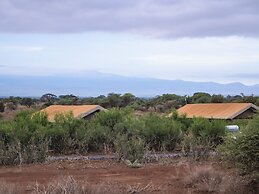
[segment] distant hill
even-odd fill
[[[80,75],[81,76],[12,76],[0,75],[0,96],[41,96],[42,94],[50,92],[58,95],[63,94],[74,94],[78,96],[97,96],[103,94],[107,94],[112,92],[117,93],[123,93],[130,92],[137,96],[150,97],[166,93],[172,93],[182,95],[190,95],[196,92],[207,92],[213,94],[234,95],[242,93],[249,95],[253,94],[255,95],[259,95],[259,85],[247,86],[243,84],[239,83],[222,84],[211,82],[197,82],[178,80],[166,80],[150,78],[145,78],[129,77],[114,75],[99,73],[91,73],[84,76]]]

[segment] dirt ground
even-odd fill
[[[13,183],[17,185],[22,189],[20,193],[31,193],[32,190],[36,183],[46,185],[50,182],[61,177],[71,176],[76,180],[83,182],[87,182],[91,184],[99,184],[103,182],[110,182],[129,187],[144,187],[148,185],[152,185],[149,189],[150,193],[187,193],[188,190],[184,187],[183,181],[190,171],[196,167],[204,164],[193,163],[184,161],[177,159],[146,164],[140,168],[130,168],[125,165],[114,160],[88,161],[90,160],[69,160],[49,162],[42,164],[34,164],[9,167],[0,167],[0,181],[3,181],[7,183]]]

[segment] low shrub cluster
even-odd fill
[[[13,121],[2,121],[0,125],[0,164],[4,165],[11,164],[31,163],[36,162],[42,162],[46,159],[48,151],[49,140],[45,135],[44,137],[43,131],[46,131],[48,128],[48,124],[46,115],[40,114],[35,115],[35,117],[31,117],[31,112],[27,111],[23,111],[18,113]]]
[[[186,129],[184,132],[181,144],[184,155],[192,157],[196,160],[203,159],[205,159],[209,157],[211,151],[214,151],[216,147],[222,143],[224,138],[226,134],[225,125],[226,125],[225,121],[217,120],[210,120],[202,118],[194,118],[191,120],[186,120],[186,118],[177,116],[175,112],[173,117],[174,117],[178,120],[180,119],[182,123],[184,123],[186,127]]]
[[[225,133],[224,124],[219,121],[210,121],[199,118],[191,120],[175,114],[171,117],[163,116],[153,113],[139,117],[134,116],[132,109],[124,108],[126,109],[112,109],[108,111],[98,113],[92,120],[74,119],[72,114],[62,115],[57,115],[54,122],[48,122],[46,113],[33,113],[30,111],[23,111],[18,113],[12,121],[0,121],[0,164],[15,164],[24,163],[41,162],[45,160],[48,153],[59,154],[64,154],[79,153],[84,154],[88,152],[104,152],[108,150],[116,153],[120,159],[126,159],[133,163],[135,160],[142,161],[144,154],[146,150],[159,151],[172,151],[182,146],[184,151],[189,154],[198,152],[202,152],[203,147],[208,146],[209,150],[214,149],[214,147],[221,143]]]
[[[232,136],[227,136],[225,141],[219,148],[221,155],[225,161],[227,161],[238,168],[241,169],[244,174],[254,174],[258,179],[259,177],[259,173],[258,175],[259,169],[259,117],[256,117],[248,123],[247,127],[239,133],[235,134],[235,136],[231,135]]]

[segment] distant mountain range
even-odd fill
[[[166,93],[172,93],[182,95],[191,95],[196,92],[207,92],[211,94],[236,95],[242,93],[249,95],[253,94],[255,95],[259,95],[259,85],[247,86],[240,83],[221,84],[213,82],[197,82],[178,80],[166,80],[150,78],[145,78],[129,77],[100,73],[88,73],[90,74],[75,76],[20,76],[0,75],[0,96],[40,96],[45,93],[52,93],[57,95],[66,94],[73,94],[79,96],[97,96],[103,94],[105,95],[112,92],[117,93],[123,93],[130,92],[137,96],[150,97]]]

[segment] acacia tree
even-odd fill
[[[107,97],[107,103],[108,107],[119,107],[121,105],[121,101],[120,96],[122,95],[114,93],[109,93]]]
[[[53,94],[49,93],[47,93],[43,95],[42,96],[40,99],[43,103],[44,101],[46,106],[47,104],[47,106],[53,104],[54,102],[57,98],[57,96]]]
[[[59,98],[59,102],[57,103],[61,104],[70,105],[77,104],[79,99],[78,97],[72,94],[68,95],[60,95]]]
[[[125,94],[121,96],[121,106],[125,107],[129,105],[130,103],[134,102],[136,98],[133,94],[129,93],[125,93]]]
[[[224,96],[220,95],[217,95],[213,94],[211,98],[211,102],[214,103],[223,103],[224,101]]]
[[[194,93],[194,95],[192,97],[192,103],[207,103],[211,102],[211,95],[207,93],[201,92],[196,92],[198,93]]]
[[[27,107],[31,107],[33,104],[33,99],[31,98],[22,98],[21,100],[21,104],[27,106]]]

